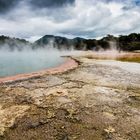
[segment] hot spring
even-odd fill
[[[30,50],[22,51],[21,52],[17,51],[12,52],[8,51],[1,51],[0,49],[0,77],[13,76],[18,74],[22,74],[27,73],[39,71],[45,69],[56,67],[60,65],[66,61],[66,59],[60,56],[66,54],[66,52],[62,52],[55,50],[38,50],[34,51]]]

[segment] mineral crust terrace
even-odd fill
[[[127,70],[123,66],[128,62],[118,62],[118,65],[114,65],[115,60],[96,60],[93,58],[88,58],[84,56],[74,57],[74,58],[78,63],[73,67],[60,71],[58,69],[53,73],[45,73],[31,77],[16,79],[16,81],[10,80],[1,80],[0,89],[0,140],[72,140],[140,140],[140,75],[139,71],[135,72]],[[130,67],[134,63],[129,63]],[[69,64],[68,67],[73,65]]]

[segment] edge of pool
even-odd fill
[[[3,77],[5,78],[0,78],[0,84],[10,83],[24,80],[27,80],[31,78],[34,78],[42,76],[46,74],[48,75],[51,74],[56,74],[65,72],[76,68],[76,66],[77,68],[79,64],[77,60],[70,56],[65,56],[66,60],[64,63],[56,67],[52,68],[50,68],[42,70],[35,72],[22,74],[18,74],[13,76]]]

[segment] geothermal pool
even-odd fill
[[[54,50],[50,51],[44,50],[32,51],[28,50],[30,51],[24,51],[20,52],[16,51],[12,52],[4,51],[0,51],[0,78],[2,77],[13,76],[18,74],[22,74],[27,73],[39,71],[45,69],[56,67],[59,65],[60,65],[65,62],[65,59],[61,57],[60,56],[64,54],[64,53],[57,51]]]

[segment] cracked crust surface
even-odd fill
[[[0,85],[0,139],[3,140],[65,140],[135,140],[140,140],[140,73],[135,73],[125,70],[118,66],[104,64],[103,62],[107,60],[98,60],[88,59],[84,57],[78,57],[77,60],[80,61],[80,65],[76,69],[62,73],[51,75],[44,75],[40,77],[12,83]]]

